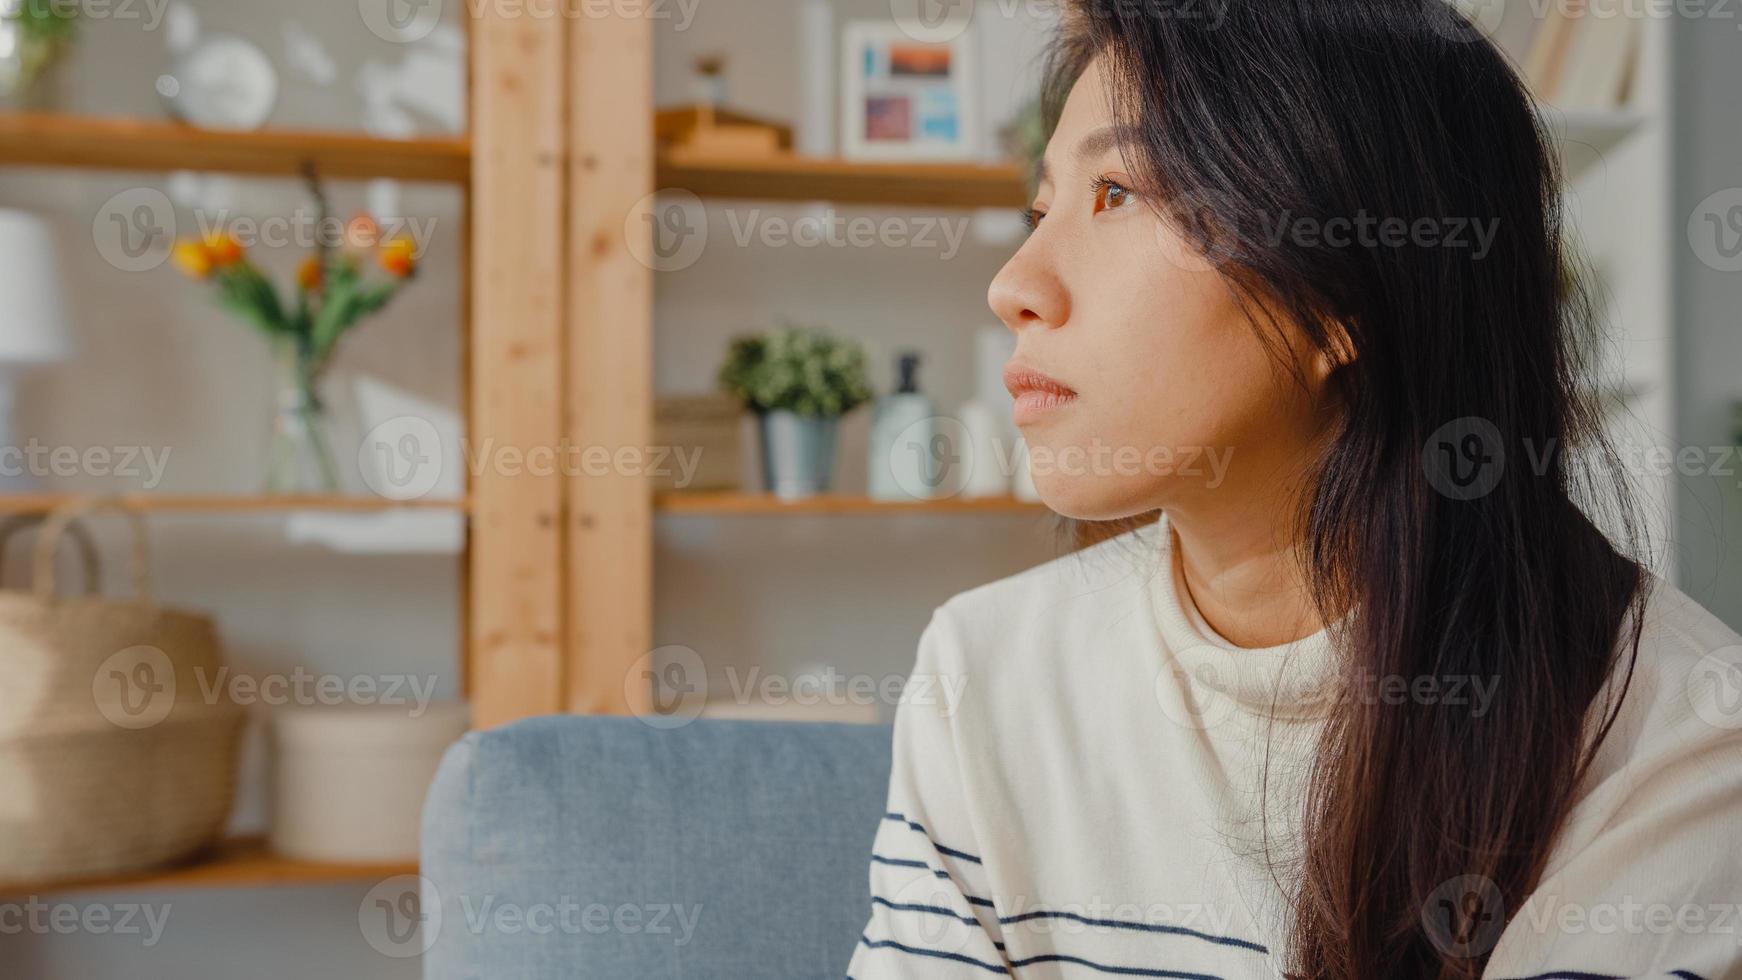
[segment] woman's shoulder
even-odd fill
[[[1136,622],[1148,629],[1147,582],[1160,566],[1154,526],[1145,525],[1004,577],[957,593],[936,608],[931,628],[946,632],[969,662],[995,656],[1006,667],[1030,650],[1047,657],[1063,643],[1080,646],[1106,634],[1106,630]]]
[[[1742,779],[1742,636],[1685,593],[1657,576],[1649,577],[1636,657],[1628,646],[1632,633],[1625,634],[1607,704],[1613,710],[1613,696],[1624,696],[1608,738],[1599,751],[1594,770],[1598,777],[1669,764],[1674,760],[1700,757],[1709,762],[1721,761],[1730,774]]]

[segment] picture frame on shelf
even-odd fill
[[[908,36],[896,24],[879,21],[850,21],[843,27],[842,69],[841,153],[845,159],[868,161],[964,160],[973,158],[976,152],[977,113],[972,36],[965,33],[947,42],[923,42]]]

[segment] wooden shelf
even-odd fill
[[[418,873],[416,862],[380,862],[349,864],[299,861],[273,854],[262,837],[240,837],[221,842],[204,855],[184,865],[142,874],[52,883],[0,885],[0,896],[12,896],[120,889],[139,890],[195,888],[233,888],[322,884],[358,880],[387,879],[398,875]]]
[[[1022,207],[1027,193],[1024,179],[1014,165],[935,163],[874,163],[794,156],[736,159],[714,159],[661,156],[656,169],[656,188],[682,188],[705,198],[732,198],[790,201],[824,201],[855,204],[926,206],[953,208]]]
[[[377,512],[407,509],[467,510],[467,502],[462,500],[416,500],[398,501],[366,496],[248,495],[190,495],[143,493],[126,493],[116,495],[128,508],[145,512],[240,513],[282,513],[302,511],[348,512]],[[73,498],[70,494],[46,493],[42,494],[0,494],[0,513],[39,513],[49,511]]]
[[[466,182],[472,166],[468,141],[464,137],[391,140],[363,134],[296,130],[228,131],[208,130],[170,121],[32,113],[0,113],[0,164],[128,171],[194,170],[266,175],[298,175],[305,162],[312,162],[323,178],[390,178],[412,181]]]
[[[758,516],[795,514],[802,515],[868,515],[906,513],[947,514],[1050,514],[1044,504],[1027,502],[1011,497],[970,499],[950,498],[932,500],[886,501],[857,496],[826,494],[800,500],[783,500],[770,494],[711,492],[671,492],[655,494],[655,510],[665,514],[701,514]]]

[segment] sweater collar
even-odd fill
[[[1238,648],[1214,632],[1197,612],[1184,588],[1177,551],[1177,538],[1164,513],[1148,531],[1161,560],[1149,588],[1151,609],[1161,638],[1183,674],[1197,691],[1209,697],[1225,699],[1244,713],[1281,720],[1316,720],[1328,713],[1341,686],[1334,646],[1327,628],[1287,644],[1260,648]]]

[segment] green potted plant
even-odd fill
[[[819,331],[789,324],[762,334],[733,339],[719,374],[720,385],[758,415],[765,486],[782,499],[801,499],[830,489],[839,418],[872,398],[862,346],[853,341],[831,337]]]

